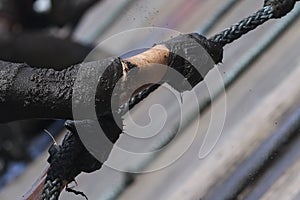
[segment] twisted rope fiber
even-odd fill
[[[129,110],[144,99],[151,93],[157,89],[160,85],[159,84],[155,84],[146,88],[139,92],[135,95],[130,98],[129,101],[120,106],[117,112],[118,112],[119,115],[123,115]]]
[[[49,150],[50,156],[48,160],[50,166],[42,193],[41,200],[58,200],[63,184],[63,180],[70,182],[81,172],[91,172],[100,168],[102,164],[93,157],[85,148],[76,134],[76,130],[67,125],[67,127],[70,131],[65,138],[62,145],[53,145]],[[291,11],[294,6],[295,2],[300,0],[265,0],[265,7],[254,14],[242,20],[238,23],[216,35],[209,39],[211,41],[224,46],[231,43],[250,31],[272,18],[279,18]],[[131,98],[128,102],[121,106],[117,112],[118,114],[122,115],[145,98],[160,86],[157,84],[144,89]],[[75,194],[79,194],[87,198],[83,193],[75,191]],[[79,162],[77,158],[81,158]]]
[[[238,23],[229,28],[226,29],[220,33],[211,38],[210,39],[210,40],[220,44],[220,45],[224,46],[227,44],[231,43],[250,31],[255,29],[257,27],[270,19],[272,19],[274,15],[272,6],[267,6],[262,9],[258,11],[254,14],[242,20]]]
[[[59,178],[56,178],[56,179],[52,181],[48,180],[45,183],[43,190],[42,196],[42,200],[54,200],[58,199],[58,198],[60,194],[60,190],[62,187],[62,183]]]
[[[292,10],[296,1],[300,0],[265,0],[264,4],[265,6],[261,9],[252,15],[244,19],[230,27],[224,30],[220,33],[216,35],[209,39],[211,41],[219,44],[224,47],[225,45],[229,44],[238,39],[249,32],[255,29],[267,21],[274,18],[278,18],[282,17]],[[122,115],[126,113],[130,109],[140,102],[145,98],[152,92],[158,88],[158,85],[154,85],[147,88],[140,92],[136,95],[131,98],[128,103],[123,104],[119,109],[118,113]]]
[[[274,18],[281,18],[293,9],[295,2],[300,0],[265,0],[264,4],[265,6],[261,9],[252,15],[244,19],[230,27],[224,30],[220,33],[216,35],[209,39],[211,41],[219,44],[224,47],[225,45],[229,44],[238,39],[249,32],[255,29],[267,21]],[[129,102],[124,104],[119,108],[118,113],[122,115],[126,113],[130,109],[140,102],[145,98],[151,93],[159,87],[159,85],[153,85],[148,87],[141,91],[130,99]]]
[[[249,32],[255,29],[267,21],[274,18],[279,18],[287,14],[293,7],[292,5],[295,3],[295,0],[282,1],[266,0],[265,2],[265,6],[261,9],[252,15],[244,19],[209,39],[211,41],[219,44],[224,47],[225,45],[229,44],[238,39]],[[158,85],[153,85],[141,91],[134,96],[130,98],[129,102],[126,103],[120,106],[120,107],[117,113],[123,115],[130,109],[140,102],[145,98],[151,93],[158,88]]]
[[[50,147],[48,151],[50,155],[47,161],[50,163],[50,167],[49,167],[41,198],[43,200],[58,200],[61,190],[63,186],[63,181],[67,181],[67,183],[73,181],[76,176],[82,172],[86,172],[88,173],[100,169],[102,164],[89,153],[80,140],[76,131],[75,124],[70,121],[66,121],[65,125],[68,131],[61,145],[54,144]],[[71,189],[67,190],[79,195],[86,197],[82,192],[78,192]]]

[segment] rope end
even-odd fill
[[[294,7],[297,1],[300,1],[298,0],[265,0],[264,2],[264,6],[271,6],[273,10],[273,18],[280,18],[288,14]]]

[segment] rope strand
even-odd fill
[[[58,200],[63,185],[63,181],[66,181],[62,175],[53,171],[59,170],[59,167],[63,161],[67,161],[63,169],[59,171],[72,175],[67,177],[67,181],[74,180],[75,176],[82,171],[93,171],[79,166],[72,169],[72,167],[76,166],[76,158],[81,157],[88,157],[87,162],[94,163],[93,170],[100,168],[101,164],[96,160],[92,158],[74,132],[74,130],[69,127],[69,131],[62,145],[56,145],[49,150],[50,156],[48,160],[50,164],[50,175],[48,171],[41,197],[42,200]],[[265,0],[264,8],[258,11],[254,14],[242,20],[238,23],[225,30],[209,39],[211,41],[220,44],[222,47],[236,40],[255,28],[269,20],[275,18],[281,18],[292,10],[297,0]],[[152,85],[134,96],[126,103],[121,106],[117,112],[118,114],[123,115],[130,109],[145,98],[152,92],[157,89],[160,85]],[[69,152],[67,157],[64,152]],[[77,194],[82,194],[84,193],[78,192]],[[69,157],[74,159],[68,160]],[[65,142],[69,140],[72,142]],[[71,174],[70,171],[74,171]]]
[[[235,24],[229,28],[225,29],[225,30],[209,39],[210,40],[214,42],[218,43],[223,46],[227,44],[231,43],[250,31],[253,30],[268,20],[273,18],[274,14],[273,15],[273,10],[271,6],[267,6],[265,7],[254,14],[240,21],[239,23]]]
[[[208,40],[217,43],[224,47],[225,45],[229,44],[238,39],[249,32],[255,29],[259,26],[271,19],[283,17],[293,9],[295,4],[298,0],[265,0],[264,4],[264,8],[261,9],[252,15],[231,26],[231,27],[224,30],[221,33],[217,34]],[[159,87],[155,85],[147,88],[140,92],[129,100],[129,102],[124,104],[119,108],[118,113],[122,115],[126,113],[130,109],[140,102],[145,98],[151,93]]]
[[[225,30],[209,39],[211,41],[218,43],[224,47],[226,45],[231,43],[244,35],[250,31],[254,30],[255,29],[262,24],[271,19],[280,18],[284,16],[290,12],[294,7],[295,3],[300,0],[265,0],[264,4],[264,8],[258,11],[254,14],[240,21],[239,23],[235,24],[229,28],[225,29]]]

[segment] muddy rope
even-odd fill
[[[264,7],[258,11],[254,14],[246,18],[217,34],[208,40],[215,42],[219,44],[223,47],[228,44],[229,44],[238,39],[252,30],[253,30],[267,21],[271,19],[280,18],[284,16],[292,10],[295,4],[295,2],[300,0],[265,0]],[[119,110],[119,114],[125,114],[127,110],[132,108],[146,97],[156,89],[159,87],[155,85],[150,87],[149,87],[140,92],[136,95],[130,98],[129,102],[122,105]]]
[[[44,186],[41,197],[42,200],[58,200],[61,191],[66,185],[74,180],[76,176],[82,172],[86,172],[88,173],[100,169],[102,164],[90,154],[81,142],[78,136],[73,122],[68,121],[65,125],[68,131],[61,145],[52,145],[49,150],[49,155],[48,162],[50,163],[50,167],[47,173],[47,177]],[[259,10],[254,14],[242,20],[238,23],[225,30],[209,39],[209,40],[220,44],[222,47],[236,40],[245,34],[271,19],[280,18],[284,16],[291,11],[298,0],[265,0],[263,9]],[[121,115],[125,114],[130,109],[145,98],[152,92],[160,86],[158,85],[152,85],[133,96],[127,103],[122,105],[117,112]],[[67,190],[83,196],[86,197],[82,192],[78,192],[74,190]]]

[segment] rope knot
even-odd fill
[[[265,6],[271,6],[273,10],[273,18],[280,18],[286,15],[287,14],[294,8],[296,1],[300,1],[298,0],[265,0],[264,5]]]

